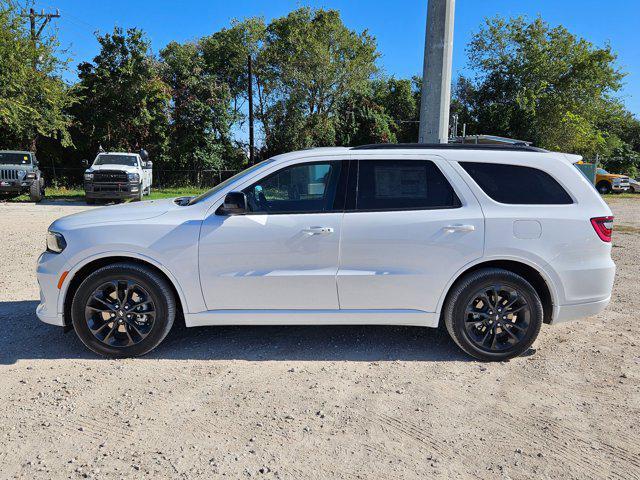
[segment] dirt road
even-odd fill
[[[387,327],[227,327],[174,330],[160,347],[143,359],[115,361],[100,359],[85,349],[74,334],[39,322],[34,313],[39,296],[33,266],[43,248],[46,228],[55,218],[88,208],[81,205],[0,204],[0,478],[271,478],[295,479],[356,478],[591,478],[640,479],[640,198],[611,200],[619,229],[614,234],[614,258],[619,268],[612,303],[604,315],[544,329],[528,355],[506,363],[486,364],[469,361],[442,332],[430,329]]]

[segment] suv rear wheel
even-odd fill
[[[79,286],[74,296],[71,310],[72,322],[77,335],[86,346],[98,354],[115,358],[140,356],[155,348],[165,337],[172,327],[175,316],[175,300],[171,288],[165,279],[149,268],[132,263],[117,263],[100,268],[88,276]]]
[[[537,337],[543,322],[543,307],[538,294],[529,282],[519,275],[509,271],[491,268],[479,270],[468,275],[458,282],[449,296],[443,311],[445,325],[452,338],[460,348],[473,357],[486,361],[501,361],[516,357],[528,350]]]

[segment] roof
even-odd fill
[[[31,154],[33,153],[29,151],[25,151],[7,150],[0,150],[0,153],[10,153],[27,154]]]
[[[133,155],[131,156],[139,155],[139,153],[131,152],[99,152],[98,155]]]

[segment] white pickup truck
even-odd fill
[[[92,165],[84,172],[84,182],[85,196],[87,204],[92,204],[99,199],[120,201],[126,199],[142,200],[143,196],[151,193],[152,177],[152,162],[148,158],[146,151],[141,150],[140,154],[124,152],[110,152],[98,153]],[[88,167],[88,161],[84,160],[84,165]]]

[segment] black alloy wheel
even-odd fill
[[[139,283],[125,279],[108,282],[99,286],[90,296],[85,308],[85,319],[89,329],[96,339],[110,347],[127,347],[137,344],[149,335],[155,322],[156,312],[153,299]]]
[[[71,308],[72,323],[77,335],[86,346],[95,352],[104,356],[117,358],[143,355],[153,349],[165,338],[172,326],[175,318],[176,308],[173,290],[164,276],[150,267],[134,263],[122,262],[108,265],[98,269],[86,277],[79,286],[74,295]]]
[[[474,343],[479,349],[491,352],[497,352],[513,348],[526,337],[527,331],[530,325],[531,311],[524,297],[514,288],[499,284],[493,284],[482,288],[474,294],[472,299],[468,304],[465,313],[465,331],[470,341]]]
[[[449,333],[458,346],[467,353],[478,359],[488,361],[501,361],[516,357],[528,350],[537,337],[543,322],[543,306],[537,291],[527,280],[514,272],[495,268],[486,268],[471,273],[465,276],[456,283],[447,297],[443,311],[443,319]]]

